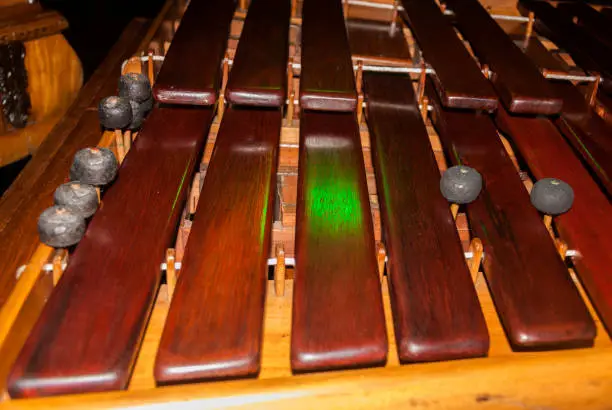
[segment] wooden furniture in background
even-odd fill
[[[4,117],[0,122],[0,166],[11,163],[35,152],[41,143],[65,114],[75,99],[83,81],[81,64],[74,51],[60,32],[67,27],[67,21],[57,13],[52,11],[43,11],[38,3],[28,4],[23,1],[6,1],[0,2],[0,47],[9,42],[21,42],[25,48],[25,64],[28,85],[27,90],[31,105],[28,115],[27,125],[23,128],[16,128],[10,125]]]

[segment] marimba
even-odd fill
[[[169,1],[153,23],[135,20],[79,97],[72,110],[0,203],[2,257],[0,261],[0,379],[8,408],[165,406],[276,408],[476,407],[605,408],[609,405],[612,311],[610,185],[609,54],[608,12],[582,4],[521,0],[518,5],[459,0],[346,1],[228,0],[191,0],[190,5]],[[109,147],[121,162],[116,181],[101,191],[101,202],[78,246],[55,250],[37,241],[36,218],[51,203],[54,189],[67,179],[74,152],[88,146]],[[96,107],[101,98],[116,93],[118,76],[130,72],[148,75],[156,102],[139,132],[101,131]],[[481,174],[484,188],[476,200],[464,206],[450,205],[440,193],[440,171],[457,164],[470,166]],[[529,203],[532,184],[548,176],[570,183],[575,196],[572,208],[558,217],[543,216]]]

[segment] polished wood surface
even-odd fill
[[[536,18],[535,25],[536,30],[549,38],[569,52],[574,60],[584,69],[599,73],[606,79],[612,78],[612,59],[609,48],[574,23],[570,15],[546,2],[534,0],[520,0],[518,5],[521,10],[534,12]],[[611,81],[605,80],[602,85],[608,90],[612,89]]]
[[[605,120],[598,115],[585,99],[583,94],[573,85],[569,83],[560,83],[555,85],[555,92],[564,98],[564,106],[562,116],[554,121],[566,138],[581,155],[610,197],[612,197],[612,126],[607,124]]]
[[[153,92],[158,102],[177,104],[212,105],[216,103],[218,90],[221,80],[221,63],[226,49],[231,20],[236,6],[234,0],[193,0],[185,12],[180,25],[174,37],[156,81]]]
[[[66,19],[58,13],[54,11],[44,11],[38,2],[31,4],[16,4],[3,7],[0,13],[0,44],[4,44],[14,41],[29,41],[59,33],[68,27],[68,23]]]
[[[205,379],[255,375],[259,372],[265,295],[268,267],[267,262],[270,246],[270,235],[274,202],[277,159],[282,116],[280,110],[274,109],[267,111],[230,108],[225,113],[208,168],[178,281],[174,293],[156,361],[155,374],[158,383],[182,382]]]
[[[432,118],[446,152],[453,164],[463,164],[475,168],[483,177],[483,190],[478,198],[467,206],[468,220],[475,236],[482,240],[485,256],[483,263],[484,271],[501,321],[514,348],[519,349],[534,349],[590,346],[595,336],[595,326],[557,251],[536,209],[531,205],[527,191],[498,137],[497,131],[490,118],[483,114],[445,110],[433,92],[433,86],[429,82],[427,92],[434,106]]]
[[[311,110],[338,111],[353,111],[357,103],[357,98],[350,50],[345,26],[341,0],[304,0],[302,14],[301,43],[300,104],[302,109]]]
[[[403,15],[412,31],[412,33],[419,45],[424,58],[433,68],[436,72],[434,78],[436,89],[440,96],[444,105],[449,107],[494,110],[497,105],[497,98],[491,86],[480,71],[476,63],[460,41],[451,25],[433,0],[401,0],[404,10]]]
[[[586,97],[578,88],[569,82],[551,81],[551,85],[557,95],[563,99],[562,115],[552,119],[565,137],[580,154],[598,179],[601,185],[608,195],[612,197],[612,124],[608,123],[605,118],[597,114],[594,108],[587,102]],[[567,72],[567,67],[550,52],[544,46],[537,38],[533,37],[525,48],[526,55],[534,61],[540,69],[563,74]],[[596,97],[603,105],[608,103],[606,95],[602,92]]]
[[[561,57],[550,52],[542,42],[537,38],[539,37],[533,35],[526,39],[523,35],[514,36],[515,44],[519,47],[538,68],[540,71],[558,74],[568,74],[570,70],[569,65]]]
[[[489,347],[489,337],[471,277],[469,273],[449,205],[440,192],[440,173],[414,95],[410,78],[382,74],[364,73],[365,95],[367,99],[367,113],[385,242],[388,258],[387,267],[394,318],[396,342],[400,361],[405,362],[435,361],[486,355]]]
[[[291,339],[291,367],[295,372],[383,365],[387,356],[387,345],[380,287],[375,256],[373,229],[358,127],[353,113],[324,113],[304,112],[300,120],[300,149],[296,236],[296,271]]]
[[[148,22],[141,20],[135,20],[130,24],[104,61],[80,92],[66,115],[51,132],[41,145],[32,159],[5,193],[0,199],[0,247],[3,251],[3,256],[0,260],[0,307],[4,304],[16,281],[15,273],[18,267],[27,263],[38,244],[37,218],[42,211],[53,204],[53,194],[57,186],[66,181],[74,154],[80,149],[97,144],[100,138],[99,123],[97,112],[97,105],[102,97],[116,93],[117,78],[122,62],[136,50],[147,30]]]
[[[68,265],[17,359],[9,377],[9,391],[12,397],[27,397],[119,389],[126,387],[160,281],[160,266],[166,249],[172,240],[191,177],[204,144],[213,113],[210,109],[178,108],[157,108],[150,114],[143,129],[123,162],[116,181],[103,197],[103,204],[93,218],[82,241],[78,245]]]
[[[546,80],[531,61],[527,58],[504,31],[477,0],[444,0],[450,9],[454,12],[457,24],[463,36],[469,43],[481,64],[487,64],[493,72],[491,79],[493,85],[502,101],[510,112],[552,115],[560,112],[562,103],[561,99],[555,95]]]
[[[610,270],[612,266],[612,254],[609,250],[612,245],[612,223],[610,203],[551,122],[542,118],[516,117],[501,111],[497,115],[497,120],[502,128],[511,138],[536,178],[553,177],[561,179],[571,185],[575,195],[573,206],[568,212],[555,218],[555,222],[561,238],[566,241],[569,247],[578,251],[580,256],[572,258],[580,279],[599,315],[609,332],[612,327],[612,283],[610,279]]]
[[[231,104],[272,107],[279,107],[285,104],[287,84],[287,63],[289,48],[289,25],[291,10],[291,2],[287,0],[253,0],[250,5],[239,42],[226,90],[226,95]]]
[[[411,63],[411,57],[405,37],[399,25],[392,30],[388,23],[377,22],[364,20],[348,19],[346,23],[352,57],[366,62],[371,61],[383,61],[386,63],[401,62],[406,63]]]

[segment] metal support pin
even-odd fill
[[[413,65],[414,64],[398,65],[374,65],[362,64],[362,72],[394,73],[401,74],[422,74],[423,70],[425,70],[425,74],[435,74],[435,70],[432,68],[425,65],[425,69],[423,68],[423,64]],[[542,73],[548,79],[584,82],[593,82],[600,81],[601,77],[597,75],[579,75],[552,73]],[[291,66],[294,70],[301,70],[301,63],[292,63]],[[164,56],[153,56],[153,61],[164,61]],[[233,64],[233,60],[228,57],[225,61],[230,68]],[[490,75],[491,71],[487,68],[485,75]],[[354,71],[358,69],[358,66],[356,63],[353,67]],[[148,57],[144,56],[142,61],[148,61]],[[128,63],[129,60],[125,60],[123,66]]]
[[[528,17],[528,19],[525,34],[525,44],[529,44],[528,43],[533,31],[533,27],[535,18],[535,16],[533,12],[529,12]]]
[[[395,32],[397,27],[398,9],[398,4],[397,0],[395,0],[393,3],[392,15],[391,18],[390,31],[390,35],[393,36]]]

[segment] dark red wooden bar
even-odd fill
[[[530,11],[534,12],[536,18],[535,25],[536,30],[552,40],[567,51],[581,68],[601,74],[606,80],[602,85],[608,90],[612,90],[612,85],[608,79],[612,78],[612,63],[611,50],[597,39],[572,22],[572,16],[544,1],[530,0],[519,0],[518,8],[525,12]]]
[[[192,175],[200,156],[213,115],[212,110],[203,108],[156,108],[150,114],[143,129],[124,160],[117,179],[105,194],[102,205],[93,218],[83,239],[78,246],[18,357],[9,377],[9,392],[12,397],[30,397],[124,389],[127,385],[160,282],[162,261],[167,247],[171,246]]]
[[[300,85],[300,105],[302,109],[311,110],[336,111],[352,111],[356,109],[357,98],[353,68],[348,40],[345,26],[341,0],[304,0],[302,14],[301,39],[302,43]]]
[[[433,0],[401,0],[404,10],[402,14],[409,26],[421,50],[425,60],[432,66],[436,73],[433,77],[437,91],[444,105],[449,107],[494,110],[497,105],[497,97],[493,89],[482,73],[474,60],[460,41],[451,25]]]
[[[221,63],[226,49],[230,26],[235,6],[234,0],[193,0],[185,12],[178,30],[174,37],[154,86],[153,90],[155,98],[161,103],[202,105],[206,106],[215,104],[221,80]]]
[[[595,335],[595,325],[551,239],[537,210],[531,205],[529,196],[489,117],[483,114],[444,109],[436,96],[432,85],[428,83],[427,92],[434,107],[432,117],[446,153],[454,164],[462,164],[475,168],[483,177],[483,190],[478,198],[467,206],[467,214],[473,234],[482,240],[484,252],[483,268],[496,309],[512,346],[519,350],[592,346]]]
[[[575,195],[573,206],[568,212],[553,218],[560,235],[570,248],[578,251],[579,256],[572,258],[577,273],[592,302],[608,332],[612,330],[612,277],[610,273],[612,269],[612,235],[612,208],[609,201],[602,192],[551,122],[542,118],[516,117],[500,110],[496,118],[499,125],[512,139],[519,152],[536,178],[553,177],[561,179],[571,185]]]
[[[254,110],[229,108],[224,115],[204,182],[196,215],[194,220],[160,344],[155,365],[155,378],[158,383],[185,382],[206,379],[255,375],[259,372],[265,295],[266,291],[271,225],[274,202],[278,147],[282,118],[280,110]]]
[[[612,197],[612,127],[591,108],[583,95],[572,83],[560,83],[555,85],[555,91],[564,98],[564,107],[562,116],[554,121],[565,137],[581,155],[610,197]]]
[[[605,119],[598,115],[586,100],[585,95],[575,86],[569,82],[551,81],[551,85],[556,93],[563,99],[562,115],[552,119],[562,133],[575,149],[583,158],[608,194],[612,197],[612,126]],[[530,39],[529,45],[524,51],[541,69],[563,73],[567,70],[562,63],[555,59],[551,53],[541,43],[536,37]],[[607,100],[603,100],[603,104],[609,103]],[[606,98],[605,94],[597,97]]]
[[[291,367],[295,372],[383,365],[387,355],[387,341],[380,285],[375,254],[373,228],[358,126],[354,113],[332,113],[302,112],[300,124],[300,143],[295,252],[296,256],[296,273],[294,283],[291,344]]]
[[[383,61],[386,63],[410,63],[411,57],[406,39],[399,24],[392,32],[388,23],[373,21],[351,19],[346,22],[351,52],[353,58],[365,61]]]
[[[487,64],[493,72],[491,80],[501,100],[510,112],[551,115],[561,112],[562,100],[554,94],[548,83],[536,67],[521,51],[504,31],[477,0],[445,0],[446,4],[451,8],[455,15],[457,24],[463,36],[470,44],[472,49],[482,64]]]
[[[388,256],[387,268],[398,352],[401,362],[417,362],[486,356],[489,345],[489,337],[472,279],[468,270],[456,227],[447,201],[439,191],[440,175],[427,132],[416,103],[410,77],[364,73],[365,94],[367,101],[367,116],[386,248]]]
[[[291,2],[287,0],[253,0],[250,5],[241,35],[226,89],[226,96],[230,103],[242,105],[270,107],[279,107],[285,105],[287,86],[287,64],[289,48],[289,26],[291,10]]]
[[[612,47],[612,24],[605,16],[585,3],[579,2],[570,2],[568,3],[559,3],[558,8],[571,15],[575,18],[574,21],[582,28],[591,35],[596,37],[609,47]]]

